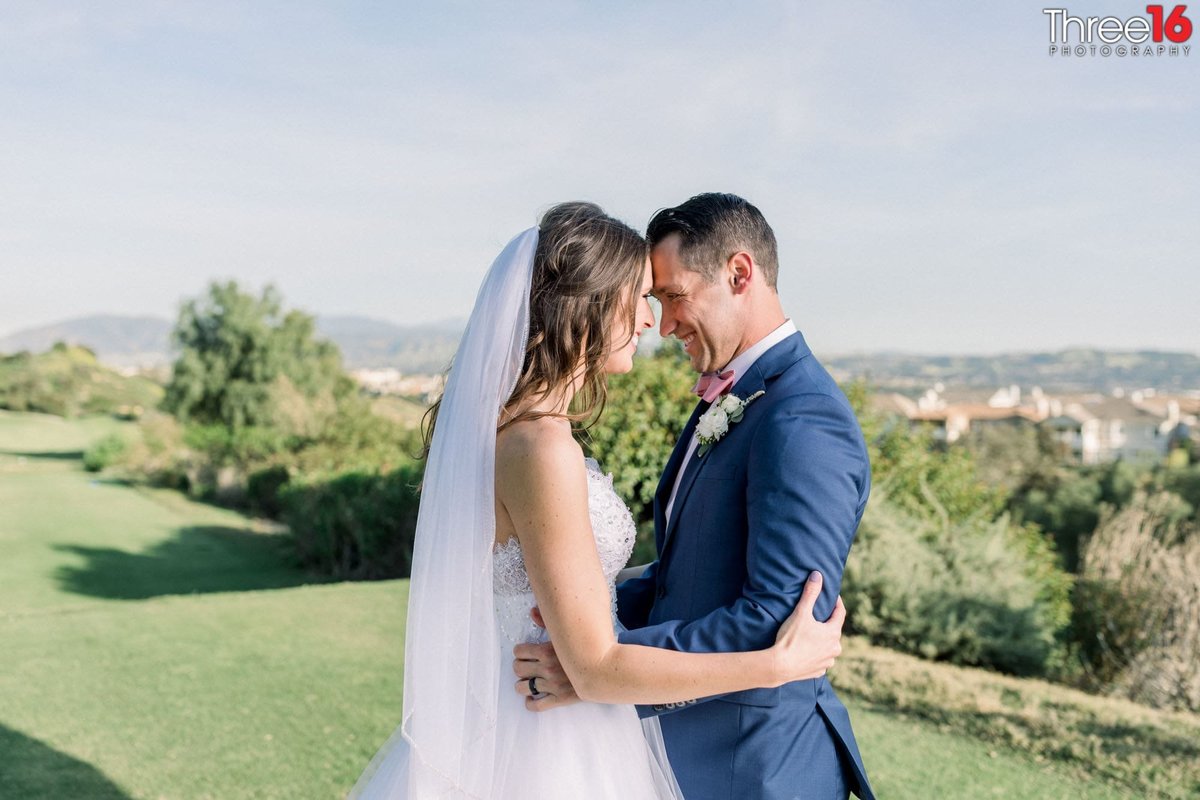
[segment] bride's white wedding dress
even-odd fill
[[[656,718],[641,722],[632,706],[581,702],[544,712],[527,711],[523,697],[514,690],[517,679],[512,670],[513,648],[516,643],[545,641],[545,631],[533,624],[529,611],[536,604],[517,539],[495,547],[493,571],[500,685],[493,781],[489,800],[569,799],[574,800],[676,800],[681,797],[666,758]],[[610,589],[614,627],[617,623],[614,579],[632,554],[636,530],[630,511],[614,491],[611,476],[604,476],[594,459],[587,459],[589,514],[601,565]],[[396,800],[407,795],[394,789],[403,786],[408,759],[407,747],[385,747],[349,796],[358,800]]]

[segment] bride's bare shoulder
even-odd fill
[[[581,448],[572,435],[569,423],[563,419],[547,417],[521,421],[511,424],[497,435],[496,460],[497,475],[502,479],[519,479],[524,476],[532,477],[565,470],[569,475],[576,470],[583,471],[583,454]]]

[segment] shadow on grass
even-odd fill
[[[7,798],[84,798],[90,800],[130,800],[130,796],[124,792],[94,767],[0,723],[0,796]]]
[[[1171,757],[1187,760],[1200,766],[1200,742],[1186,739],[1150,725],[1108,724],[1095,721],[1082,721],[1077,724],[1077,729],[1086,736],[1102,743],[1103,749],[1115,757],[1126,761],[1141,756]],[[1195,777],[1200,781],[1200,768]]]
[[[272,589],[324,582],[331,579],[292,566],[289,542],[284,535],[259,533],[225,526],[188,526],[178,530],[174,537],[139,553],[77,545],[56,545],[56,550],[84,558],[83,566],[60,566],[54,576],[63,590],[92,597],[135,600],[167,595]]]
[[[58,451],[16,451],[0,449],[0,455],[35,460],[74,461],[82,460],[85,452],[80,450]]]

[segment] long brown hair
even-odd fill
[[[506,407],[518,407],[547,397],[581,377],[568,418],[589,427],[602,412],[608,394],[604,366],[610,354],[618,308],[628,310],[627,330],[633,337],[636,294],[643,277],[648,250],[645,240],[632,228],[607,214],[597,205],[585,202],[555,204],[541,219],[531,282],[529,335],[522,370]],[[429,453],[441,400],[436,401],[424,417],[424,456]],[[499,424],[498,431],[518,421],[547,416],[546,412],[524,411]]]

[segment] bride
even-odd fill
[[[756,652],[691,654],[616,642],[614,581],[634,546],[633,518],[595,462],[585,458],[572,433],[572,423],[592,418],[604,407],[606,375],[630,371],[640,332],[655,323],[647,299],[652,281],[645,242],[636,232],[590,203],[564,203],[546,212],[538,227],[521,233],[503,249],[485,278],[426,437],[429,450],[414,547],[404,666],[404,704],[401,724],[372,760],[348,796],[353,800],[396,800],[400,798],[680,798],[654,719],[641,723],[632,704],[675,702],[819,676],[840,652],[841,605],[827,624],[811,616],[820,581],[815,573],[772,648]],[[569,678],[583,701],[543,715],[525,710],[537,695],[530,681],[512,682],[512,646],[547,638],[529,617],[536,604]]]

